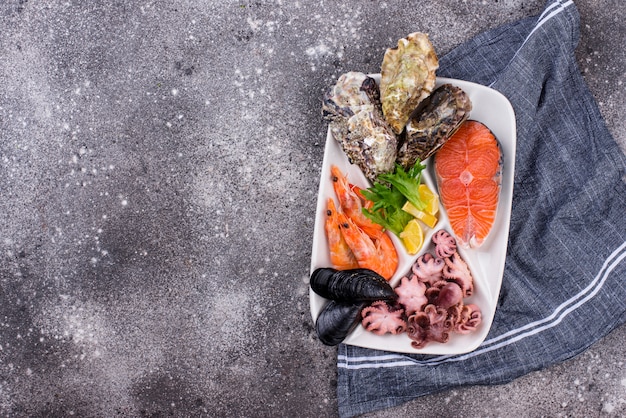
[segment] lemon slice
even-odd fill
[[[433,229],[437,222],[437,217],[427,212],[418,210],[414,205],[407,201],[402,208],[402,209],[421,221],[429,227]]]
[[[417,254],[417,253],[421,248],[423,244],[424,239],[424,235],[420,223],[415,219],[411,219],[413,220],[409,221],[399,236],[402,240],[406,250],[411,255]]]
[[[426,202],[426,207],[423,211],[431,215],[435,215],[438,213],[439,205],[439,198],[428,186],[424,184],[420,184],[418,190],[420,197],[422,201]]]

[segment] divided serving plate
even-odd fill
[[[481,247],[477,249],[457,249],[468,265],[473,275],[475,290],[472,296],[464,299],[464,304],[475,303],[482,311],[482,322],[475,331],[468,334],[451,333],[449,341],[445,343],[431,342],[421,349],[414,349],[406,333],[380,336],[366,331],[360,324],[342,343],[363,347],[395,352],[420,354],[449,355],[466,353],[474,350],[484,341],[493,321],[503,275],[509,231],[513,187],[516,141],[516,128],[514,111],[509,101],[500,93],[488,87],[465,81],[437,77],[437,86],[448,83],[458,86],[467,93],[472,103],[472,108],[469,119],[480,121],[491,130],[501,145],[503,157],[501,192],[495,222],[489,235]],[[311,274],[317,267],[331,267],[324,226],[327,199],[331,197],[337,202],[330,178],[330,167],[335,164],[346,174],[350,182],[362,188],[369,188],[371,184],[356,165],[351,164],[328,130],[322,169],[316,211],[311,262]],[[387,231],[395,245],[399,258],[398,268],[390,281],[392,288],[396,286],[404,275],[409,274],[412,265],[419,256],[434,249],[431,240],[432,234],[442,228],[452,233],[444,207],[440,205],[438,225],[431,229],[424,226],[424,246],[417,255],[409,255],[398,237]],[[310,289],[310,306],[314,322],[327,301]],[[424,162],[427,167],[423,172],[421,181],[437,192],[434,170],[430,158]],[[380,75],[371,75],[378,83]]]

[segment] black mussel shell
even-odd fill
[[[396,294],[388,282],[379,274],[371,270],[362,268],[347,270],[338,270],[330,268],[318,268],[312,274],[310,281],[310,285],[313,291],[324,298],[338,301],[351,302],[363,301],[392,300],[396,298]]]
[[[342,342],[355,327],[359,324],[361,317],[361,311],[370,303],[366,302],[349,303],[330,300],[317,318],[315,326],[318,337],[323,344],[330,346],[334,346]]]

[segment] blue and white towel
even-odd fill
[[[610,135],[578,69],[574,54],[579,35],[579,16],[573,1],[549,1],[541,15],[521,20],[481,34],[441,58],[438,75],[471,81],[490,86],[504,94],[514,106],[517,123],[516,166],[510,234],[503,283],[492,328],[484,343],[471,353],[451,356],[407,355],[340,345],[338,359],[338,399],[340,416],[347,417],[398,405],[420,396],[464,385],[500,384],[579,354],[626,320],[626,183],[626,158]]]

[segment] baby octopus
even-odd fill
[[[401,280],[400,284],[394,289],[396,294],[398,295],[397,301],[404,307],[406,315],[410,315],[421,310],[429,302],[425,295],[426,285],[422,282],[413,274],[410,278],[405,276]]]
[[[425,253],[424,255],[420,256],[411,268],[413,274],[422,282],[427,285],[432,285],[443,278],[442,273],[445,263],[443,259],[433,257],[433,255],[429,253]]]
[[[474,290],[473,278],[468,266],[458,253],[456,241],[446,230],[439,230],[433,236],[434,254],[426,253],[419,257],[412,266],[408,275],[402,278],[399,284],[394,290],[398,299],[392,303],[382,301],[376,302],[362,312],[362,324],[366,329],[381,335],[388,332],[394,334],[405,331],[412,341],[412,346],[419,349],[431,342],[446,343],[452,333],[466,334],[477,329],[482,319],[479,307],[473,304],[464,304],[464,298],[472,295]]]
[[[362,311],[362,324],[366,330],[370,331],[378,335],[383,335],[387,333],[395,334],[399,334],[405,331],[406,327],[406,323],[403,315],[404,311],[399,305],[391,305],[384,301],[377,301]]]

